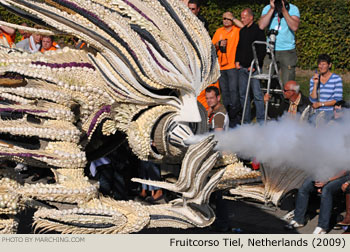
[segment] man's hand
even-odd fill
[[[258,22],[259,28],[262,30],[269,26],[270,22],[275,10],[275,0],[270,0],[270,8],[266,14],[262,16],[261,17]]]
[[[321,188],[328,182],[321,181],[315,181],[315,187]]]
[[[327,185],[327,182],[315,181],[315,187],[317,187],[317,192],[320,193],[322,192],[322,188],[323,188],[326,183]]]
[[[286,21],[289,28],[294,32],[296,32],[298,29],[300,21],[299,17],[295,16],[290,16],[290,15],[287,9],[286,9],[284,1],[282,0],[282,14]]]
[[[251,68],[249,66],[247,70],[250,71]],[[251,69],[254,71],[252,72],[255,72],[255,68]]]
[[[265,93],[264,98],[264,103],[268,102],[271,97],[268,93]]]
[[[220,46],[225,47],[227,44],[227,40],[220,40],[219,43],[220,41]]]
[[[315,110],[316,109],[322,106],[320,102],[316,102],[312,104],[312,106]]]
[[[346,182],[342,184],[341,188],[344,193],[350,184],[349,182]]]
[[[285,12],[289,12],[288,11],[285,6],[285,4],[283,0],[281,0],[282,4],[282,13],[284,14]]]
[[[240,63],[239,62],[235,62],[235,65],[236,69],[240,69],[241,67],[240,68]]]

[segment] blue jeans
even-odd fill
[[[349,180],[350,176],[344,176],[328,183],[322,188],[321,201],[319,217],[318,222],[318,226],[325,230],[328,230],[333,204],[333,195],[338,192],[342,192],[341,187],[342,184]],[[317,189],[314,185],[313,181],[307,178],[299,190],[297,196],[294,220],[302,225],[305,221],[305,216],[307,209],[308,205],[309,197],[311,193],[316,193]]]
[[[279,51],[275,51],[275,59],[281,74],[281,79],[283,86],[287,81],[291,80],[295,80],[295,70],[297,62],[297,58],[296,49],[292,49],[292,50]],[[263,72],[268,74],[269,63],[270,65],[271,60],[267,54],[264,60]]]
[[[159,181],[161,178],[159,165],[149,161],[141,161],[139,172],[139,174],[140,178],[148,180],[157,181]],[[160,188],[158,187],[152,186],[150,185],[142,184],[142,189],[152,191],[157,190]]]
[[[221,75],[219,79],[219,86],[220,86],[223,103],[228,113],[230,123],[228,124],[231,128],[238,124],[239,122],[239,118],[238,112],[240,111],[240,107],[238,85],[238,73],[237,69],[229,69],[227,70],[222,70],[220,71]]]
[[[261,90],[260,83],[261,82],[257,79],[251,79],[250,88],[250,89],[253,93],[254,98],[254,102],[256,109],[256,118],[258,123],[262,124],[264,121],[264,113],[265,115],[264,107],[263,94]],[[249,72],[247,68],[240,68],[238,72],[238,76],[240,103],[243,109],[245,100],[248,82],[249,74]],[[244,119],[244,123],[250,123],[251,121],[251,112],[250,99],[250,95],[248,95],[246,109]],[[257,74],[256,70],[253,74],[253,76]]]
[[[310,120],[315,126],[319,126],[323,124],[327,124],[329,121],[333,119],[334,115],[334,114],[333,110],[324,111],[324,115],[319,114],[323,111],[317,109],[315,114],[312,115],[310,119]]]

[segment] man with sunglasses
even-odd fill
[[[243,23],[239,20],[235,18],[231,12],[225,12],[223,15],[223,27],[217,29],[213,37],[212,42],[216,49],[219,62],[221,75],[219,79],[219,83],[222,95],[223,103],[229,115],[230,122],[228,126],[232,128],[236,126],[239,122],[238,114],[240,110],[240,105],[238,91],[238,75],[236,69],[235,63],[235,59],[236,51],[239,39],[239,30],[243,27]]]
[[[188,7],[191,11],[203,24],[207,31],[209,30],[209,25],[207,21],[200,13],[200,5],[198,0],[189,0],[188,3]]]
[[[283,93],[285,100],[281,103],[279,107],[271,106],[269,106],[268,113],[270,118],[276,118],[282,115],[286,112],[291,115],[295,115],[298,113],[302,114],[304,111],[312,106],[312,104],[309,99],[309,98],[305,96],[300,92],[300,88],[299,83],[298,85],[296,81],[287,81],[289,82],[285,83]],[[264,97],[264,102],[266,103],[270,98],[270,96],[266,93]]]

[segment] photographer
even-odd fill
[[[235,18],[231,12],[225,12],[223,15],[223,27],[217,29],[213,37],[212,42],[216,49],[219,62],[221,75],[219,79],[219,83],[222,95],[224,105],[229,115],[230,122],[229,125],[231,128],[235,126],[239,123],[239,118],[237,118],[240,108],[238,92],[238,87],[237,72],[235,68],[235,61],[236,49],[238,44],[239,38],[239,31],[243,26],[242,22]]]
[[[290,80],[295,80],[295,70],[297,58],[295,47],[295,33],[299,26],[300,20],[300,16],[299,9],[295,5],[291,4],[286,0],[270,0],[270,5],[265,6],[262,12],[262,15],[258,23],[260,29],[268,28],[269,31],[277,31],[277,34],[275,44],[275,57],[278,65],[282,74],[282,82],[283,84]],[[264,72],[267,72],[266,69],[269,65],[269,59],[266,57],[264,64]]]

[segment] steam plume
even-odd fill
[[[217,150],[237,153],[239,157],[246,158],[251,158],[255,157],[259,162],[266,163],[275,168],[284,167],[293,167],[304,170],[317,180],[325,180],[343,170],[350,170],[350,111],[346,111],[341,121],[321,126],[317,128],[310,124],[305,122],[301,122],[287,116],[278,121],[270,121],[266,125],[260,126],[258,124],[241,126],[232,130],[221,133],[215,133],[218,143]]]

